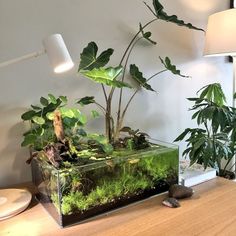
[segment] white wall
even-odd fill
[[[130,39],[137,30],[139,21],[144,23],[153,18],[141,0],[101,0],[97,1],[91,0],[40,0],[0,0],[0,27],[1,31],[0,42],[0,62],[8,59],[41,49],[41,38],[53,33],[62,33],[75,63],[79,62],[80,51],[91,41],[96,41],[101,49],[112,47],[116,50],[112,60],[113,65],[118,62]],[[145,43],[140,44],[135,50],[131,57],[131,61],[137,63],[147,76],[163,68],[158,61],[158,56],[169,56],[185,74],[192,75],[191,79],[179,78],[167,73],[151,82],[152,86],[158,91],[158,95],[143,91],[138,95],[129,112],[126,124],[136,128],[138,127],[155,138],[168,142],[172,142],[176,136],[186,128],[195,124],[190,120],[191,114],[187,111],[190,104],[186,101],[186,97],[194,96],[195,92],[204,85],[218,81],[222,84],[228,98],[228,102],[231,103],[232,65],[225,62],[223,58],[202,58],[204,39],[203,32],[192,31],[185,28],[180,28],[172,24],[161,22],[153,24],[149,29],[153,32],[153,39],[157,40],[157,46],[149,46]],[[90,94],[95,95],[98,100],[102,101],[102,93],[93,83],[76,75],[76,70],[60,76],[55,75],[51,72],[46,56],[38,58],[0,69],[0,186],[27,181],[31,179],[30,168],[24,163],[28,156],[28,150],[20,147],[21,136],[25,129],[19,116],[33,103],[37,103],[41,95],[45,96],[49,93],[60,95],[67,95],[74,99]],[[208,15],[227,8],[229,2],[220,0],[164,0],[162,1],[168,13],[176,13],[180,18],[205,28]],[[102,123],[97,122],[89,125],[97,130],[102,130]]]

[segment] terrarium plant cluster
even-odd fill
[[[136,128],[131,128],[124,125],[124,118],[131,103],[141,88],[151,92],[155,91],[149,82],[157,76],[167,71],[181,77],[189,77],[182,74],[171,61],[169,57],[159,58],[164,68],[147,78],[138,66],[129,62],[131,53],[140,40],[146,40],[151,44],[156,44],[151,37],[151,32],[145,30],[149,25],[159,20],[168,22],[196,30],[203,30],[181,20],[175,15],[168,15],[158,0],[153,0],[153,8],[146,3],[147,8],[153,14],[154,18],[145,24],[140,23],[138,31],[131,40],[117,66],[109,66],[109,61],[114,51],[111,47],[98,54],[98,45],[94,42],[88,43],[81,53],[78,73],[98,84],[104,96],[104,104],[98,103],[93,95],[77,99],[74,107],[68,107],[66,96],[56,97],[49,93],[48,98],[40,97],[40,105],[31,105],[31,109],[22,115],[22,120],[30,122],[30,130],[25,133],[22,146],[28,146],[31,151],[31,157],[28,162],[34,160],[35,183],[39,185],[43,184],[44,191],[40,194],[48,197],[62,215],[72,215],[79,212],[81,219],[98,213],[167,190],[169,185],[178,181],[178,148],[170,148],[160,145],[151,142],[148,135]],[[105,134],[88,133],[85,127],[88,118],[81,112],[81,106],[93,104],[99,108],[99,112],[95,110],[91,111],[92,118],[96,118],[101,111],[105,121]],[[130,89],[134,92],[126,102],[123,98],[125,89]],[[118,102],[118,108],[116,112],[112,110],[114,102]],[[113,101],[115,90],[118,90],[118,100]],[[136,83],[135,89],[130,85],[129,78]]]
[[[82,106],[92,104],[96,104],[105,116],[105,135],[93,134],[87,134],[83,128],[86,122],[86,116],[82,114],[78,108],[67,108],[67,99],[64,95],[57,98],[51,94],[48,95],[48,99],[43,97],[40,100],[41,106],[31,106],[32,109],[22,115],[22,119],[26,121],[30,121],[31,128],[24,136],[23,146],[28,146],[36,150],[49,150],[48,153],[55,149],[60,150],[60,155],[67,152],[69,156],[78,155],[77,151],[86,148],[86,150],[96,148],[96,152],[99,151],[110,154],[116,147],[121,148],[139,149],[150,146],[146,138],[148,135],[139,131],[139,129],[133,129],[124,126],[124,117],[132,101],[140,89],[142,88],[152,92],[155,91],[148,82],[162,73],[169,71],[176,75],[183,77],[189,77],[182,74],[171,61],[168,57],[163,58],[159,57],[161,62],[164,66],[163,70],[157,72],[148,78],[145,77],[137,65],[133,64],[128,65],[131,52],[140,40],[146,40],[152,44],[157,44],[151,38],[151,32],[145,32],[146,27],[158,20],[162,20],[192,29],[199,30],[203,30],[181,20],[175,15],[167,15],[159,1],[153,0],[153,9],[146,2],[145,4],[155,18],[145,24],[139,24],[139,30],[132,39],[125,51],[118,65],[113,67],[107,65],[114,50],[109,48],[98,55],[98,48],[96,42],[91,42],[82,50],[78,72],[84,76],[99,84],[104,95],[105,105],[97,103],[93,96],[88,96],[78,99],[77,103]],[[116,89],[119,89],[118,108],[115,119],[112,115],[112,108],[113,96]],[[134,89],[133,94],[123,107],[123,99],[123,88]],[[128,83],[127,78],[134,80],[138,85],[134,88]],[[120,132],[128,133],[128,137],[121,139]],[[91,114],[95,117],[99,115],[98,111],[93,110]],[[55,145],[58,141],[61,145]],[[126,72],[129,68],[129,73]]]

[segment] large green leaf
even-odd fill
[[[130,74],[133,79],[142,87],[150,91],[156,91],[147,83],[147,79],[143,77],[142,71],[141,73],[139,69],[135,64],[131,64],[130,67]]]
[[[127,83],[116,80],[116,79],[121,73],[123,69],[121,66],[119,66],[115,68],[111,67],[104,69],[106,68],[94,68],[93,70],[89,71],[82,71],[81,73],[88,78],[98,83],[99,83],[114,87],[118,87],[120,88],[124,87],[133,88]]]
[[[139,27],[140,31],[142,34],[143,38],[144,38],[151,43],[155,45],[156,45],[156,42],[151,39],[150,38],[152,34],[152,33],[148,31],[149,32],[144,32],[143,28],[141,24],[142,23],[139,23]]]
[[[177,69],[175,65],[172,64],[170,59],[168,58],[170,57],[165,57],[165,60],[163,60],[160,56],[159,58],[161,62],[165,67],[165,68],[173,73],[173,74],[178,75],[182,77],[189,78],[189,76],[183,75],[181,74],[180,70]]]
[[[204,30],[195,26],[194,26],[190,23],[186,23],[182,20],[178,19],[179,18],[175,15],[169,15],[164,11],[164,7],[162,5],[159,1],[160,0],[153,0],[154,11],[148,4],[145,3],[146,5],[150,10],[158,19],[163,20],[167,22],[170,22],[178,25],[181,26],[188,27],[186,28],[197,30],[204,31]]]
[[[81,61],[80,60],[79,70],[77,71],[86,70],[91,70],[95,68],[98,68],[103,67],[109,62],[110,58],[110,57],[113,53],[114,50],[110,48],[104,51],[97,57],[97,54],[98,48],[95,42],[90,42],[83,50],[80,57]]]

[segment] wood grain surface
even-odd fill
[[[179,235],[183,236],[194,235],[220,235],[227,236],[229,235],[236,236],[236,182],[231,181],[220,178],[215,179],[194,187],[195,193],[193,197],[189,199],[180,201],[181,207],[176,209],[172,209],[162,206],[161,202],[166,196],[166,194],[160,195],[144,201],[110,213],[105,215],[100,216],[80,224],[61,229],[39,203],[33,201],[28,209],[24,212],[10,219],[0,222],[0,236],[37,236],[41,235],[64,236],[133,236],[166,236]],[[35,193],[35,189],[28,183],[28,188]]]

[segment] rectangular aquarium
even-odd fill
[[[38,158],[33,160],[32,165],[33,182],[37,186],[38,190],[37,196],[39,200],[51,215],[58,223],[62,227],[72,224],[77,223],[94,216],[113,210],[166,191],[168,190],[170,185],[178,183],[179,162],[178,153],[178,147],[174,145],[155,141],[149,148],[138,150],[124,150],[114,151],[112,156],[96,158],[92,156],[85,162],[73,163],[68,163],[67,167],[57,169],[42,158],[40,158],[41,153]]]

